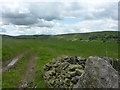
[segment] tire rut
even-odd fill
[[[22,80],[21,80],[19,85],[17,86],[20,88],[26,87],[29,82],[33,81],[33,77],[34,77],[36,71],[35,68],[36,62],[38,57],[34,55],[32,55],[31,54],[30,59],[27,66],[25,74],[23,76]]]
[[[2,73],[6,72],[8,70],[13,66],[17,63],[16,62],[20,60],[24,55],[28,53],[27,49],[25,52],[24,50],[24,52],[19,54],[15,57],[14,58],[9,60],[9,63],[5,66],[2,67]]]

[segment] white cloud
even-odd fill
[[[49,34],[53,35],[56,34],[60,34],[75,33],[88,32],[103,31],[107,31],[111,30],[112,31],[116,31],[118,27],[117,24],[119,23],[115,20],[109,19],[106,19],[102,20],[90,20],[79,22],[75,24],[59,24],[61,23],[53,24],[55,25],[51,28],[47,27],[38,27],[24,28],[24,26],[20,27],[16,27],[16,29],[14,25],[10,25],[9,27],[5,25],[4,27],[8,28],[12,28],[12,30],[8,30],[10,29],[6,30],[6,32],[4,33],[11,35],[26,35],[41,34]]]
[[[3,33],[11,35],[31,34],[56,34],[73,33],[88,32],[97,31],[112,30],[117,30],[118,26],[117,20],[118,18],[118,0],[79,0],[76,2],[63,2],[65,1],[59,2],[45,2],[47,3],[42,2],[38,3],[39,2],[31,2],[29,3],[24,1],[22,2],[19,0],[19,2],[15,1],[15,2],[0,3],[3,5],[0,5],[0,14],[2,11],[1,17],[2,15],[2,19],[0,19],[0,26],[2,30],[4,27],[5,32]],[[68,24],[56,23],[53,21],[51,21],[55,19],[57,20],[61,20],[65,18],[72,18],[70,17],[78,18],[82,20],[78,23]]]
[[[52,27],[57,24],[52,21],[47,21],[43,19],[39,19],[39,23],[38,23],[33,26],[44,27]]]
[[[56,26],[55,31],[57,27],[58,27],[60,31],[56,32],[58,31],[55,32],[60,34],[69,33],[79,33],[88,32],[103,31],[117,31],[118,29],[118,22],[116,20],[108,19],[104,19],[102,20],[90,20],[84,21],[74,24],[70,25],[72,24],[68,25],[70,24],[59,25],[59,26],[60,27]]]

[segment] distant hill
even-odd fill
[[[21,39],[25,38],[29,38],[40,39],[38,38],[47,39],[54,39],[65,40],[76,41],[80,41],[84,40],[88,41],[97,40],[102,40],[103,42],[108,41],[115,41],[119,42],[120,40],[120,34],[119,36],[120,31],[103,31],[101,32],[97,32],[83,33],[78,33],[68,34],[54,35],[26,35],[14,36],[2,35],[2,37],[15,38]]]
[[[107,41],[105,40],[109,41],[107,40],[112,41],[118,41],[120,38],[120,33],[119,35],[120,31],[104,31],[100,32],[97,32],[83,33],[67,34],[61,35],[55,35],[51,37],[55,37],[61,39],[70,40],[74,41],[85,40],[90,40],[88,41],[94,40],[98,40]]]

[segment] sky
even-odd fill
[[[11,36],[24,35],[42,35],[40,34],[53,35],[61,34],[76,33],[94,32],[99,31],[117,31],[118,29],[118,2],[119,0],[76,0],[60,0],[62,1],[54,0],[45,0],[47,1],[39,0],[0,0],[0,34],[13,35]]]

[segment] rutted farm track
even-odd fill
[[[39,57],[30,53],[28,52],[30,51],[24,51],[24,52],[19,54],[12,59],[8,61],[10,62],[5,65],[7,66],[2,67],[2,74],[7,73],[9,73],[10,70],[16,70],[16,72],[18,68],[24,68],[18,64],[22,61],[24,62],[22,63],[26,63],[24,61],[26,58],[24,57],[28,57],[27,58],[26,62],[27,61],[24,69],[24,73],[23,71],[20,76],[21,78],[21,80],[17,81],[20,83],[16,83],[18,84],[14,86],[16,87],[20,87],[18,88],[27,87],[27,84],[33,81],[34,80],[34,76],[36,71],[35,66],[36,66],[36,62],[38,58]]]
[[[18,87],[22,88],[20,87],[26,87],[27,85],[27,83],[31,82],[33,79],[34,74],[35,76],[35,68],[37,57],[38,56],[32,55],[31,55],[27,66],[25,74],[23,76],[23,80],[22,78],[21,82]]]
[[[7,65],[2,67],[2,72],[5,72],[13,66],[15,65],[13,64],[16,64],[18,60],[20,60],[24,55],[28,53],[28,51],[26,51],[24,52],[17,55],[17,56],[10,60],[8,60],[9,62]]]

